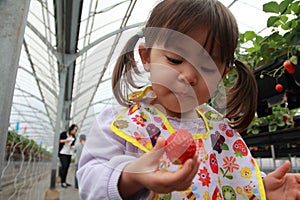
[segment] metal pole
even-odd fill
[[[1,174],[3,173],[6,145],[7,136],[12,102],[17,72],[19,64],[19,59],[22,46],[25,28],[30,4],[30,0],[17,1],[7,0],[0,0],[0,45],[0,103],[0,162],[0,166]],[[2,184],[0,178],[0,190],[2,190]]]
[[[271,145],[271,154],[272,152],[273,166],[275,170],[276,168],[276,162],[275,149],[274,145]]]
[[[262,158],[261,157],[259,158],[260,164],[260,169],[264,168],[263,167],[262,162]]]
[[[65,67],[61,72],[60,75],[60,87],[58,100],[57,105],[57,115],[56,122],[54,139],[53,144],[53,156],[51,166],[51,176],[50,189],[55,189],[56,179],[57,164],[58,150],[59,138],[59,134],[61,130],[62,124],[61,125],[63,112],[64,102],[65,90],[66,84],[65,86],[66,80],[66,78],[67,72]]]

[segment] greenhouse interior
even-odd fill
[[[16,1],[8,0],[0,0],[0,34],[1,70],[0,89],[1,173],[0,187],[1,199],[80,199],[79,190],[73,187],[61,188],[58,178],[60,162],[57,156],[60,133],[68,129],[71,124],[78,125],[77,138],[84,133],[88,138],[95,119],[105,107],[116,104],[112,89],[113,70],[118,57],[128,39],[143,29],[151,11],[160,1],[156,0],[31,0]],[[291,164],[290,173],[300,174],[300,0],[218,0],[232,12],[238,24],[239,32],[239,43],[235,53],[238,59],[247,65],[253,73],[258,87],[257,106],[254,118],[248,127],[240,134],[251,152],[261,170],[267,174],[279,167],[288,159]],[[222,78],[225,85],[230,85],[235,82],[237,75],[235,70],[232,70]],[[75,152],[73,154],[68,174],[68,181],[74,186],[75,169],[74,162]],[[290,66],[285,65],[288,61]]]

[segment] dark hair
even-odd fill
[[[84,140],[85,142],[86,138],[86,135],[85,134],[81,134],[79,137],[79,140]]]
[[[69,132],[75,129],[76,127],[78,130],[78,126],[76,124],[72,124],[68,129]]]
[[[145,39],[146,45],[149,49],[161,36],[160,31],[151,31],[152,27],[164,28],[180,32],[184,34],[201,27],[206,28],[208,32],[206,41],[203,45],[211,55],[216,43],[220,46],[221,61],[226,63],[227,66],[235,65],[238,73],[237,79],[235,85],[227,91],[228,98],[226,115],[230,120],[231,126],[239,131],[244,130],[251,122],[255,114],[257,97],[257,90],[256,81],[252,73],[249,68],[239,61],[235,61],[234,56],[235,50],[237,46],[239,34],[237,23],[230,10],[217,0],[164,0],[157,5],[153,10],[145,26]],[[129,106],[133,103],[127,99],[128,89],[132,87],[138,89],[144,87],[137,85],[133,82],[133,77],[140,74],[135,60],[133,51],[141,34],[136,34],[128,41],[116,63],[112,78],[112,82],[113,92],[117,100],[122,105]],[[211,46],[205,46],[210,42]]]

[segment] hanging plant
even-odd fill
[[[248,64],[255,74],[258,85],[259,92],[258,96],[260,108],[264,114],[260,117],[256,116],[246,132],[253,134],[261,133],[263,127],[268,127],[267,130],[271,132],[284,127],[293,127],[293,116],[296,111],[290,109],[299,107],[300,77],[300,69],[299,65],[300,59],[300,0],[284,0],[279,3],[274,1],[263,4],[263,11],[273,15],[268,18],[267,27],[272,32],[266,36],[262,36],[252,31],[247,31],[241,34],[239,43],[240,47],[237,52],[239,59]],[[295,100],[293,107],[291,102],[291,100]]]
[[[300,1],[285,0],[280,3],[274,2],[270,2],[263,5],[263,11],[269,13],[273,13],[273,16],[269,17],[267,23],[267,27],[271,30],[271,34],[267,36],[263,37],[259,35],[253,31],[247,31],[244,33],[240,34],[240,43],[241,47],[238,53],[241,59],[248,63],[251,67],[253,69],[268,63],[274,60],[274,59],[283,55],[289,55],[288,59],[293,59],[292,57],[297,54],[300,50]]]
[[[293,128],[294,126],[294,121],[293,119],[295,115],[296,111],[294,110],[290,110],[287,106],[286,104],[282,105],[277,105],[272,107],[272,114],[264,117],[260,117],[260,118],[256,115],[246,132],[248,134],[256,134],[264,132],[272,132],[276,131],[280,129],[289,128]]]

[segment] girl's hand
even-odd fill
[[[71,139],[67,139],[66,138],[65,143],[68,143],[72,141]]]
[[[176,171],[172,172],[161,170],[159,168],[160,159],[165,151],[165,140],[159,136],[156,145],[153,150],[145,154],[132,163],[128,164],[124,169],[121,176],[119,183],[119,189],[120,193],[123,198],[129,197],[141,189],[146,188],[154,192],[159,193],[169,193],[173,191],[182,191],[187,189],[191,184],[193,179],[197,172],[199,167],[199,163],[197,160],[197,155],[195,155],[193,159],[189,159],[183,164],[181,168]]]
[[[68,143],[72,141],[69,139],[63,139],[59,141],[61,142],[59,143]]]
[[[281,198],[279,199],[286,200],[300,200],[300,174],[298,173],[286,173],[289,171],[290,167],[290,162],[286,161],[285,163],[274,171],[267,175],[263,180],[267,198],[269,200],[275,200]]]

